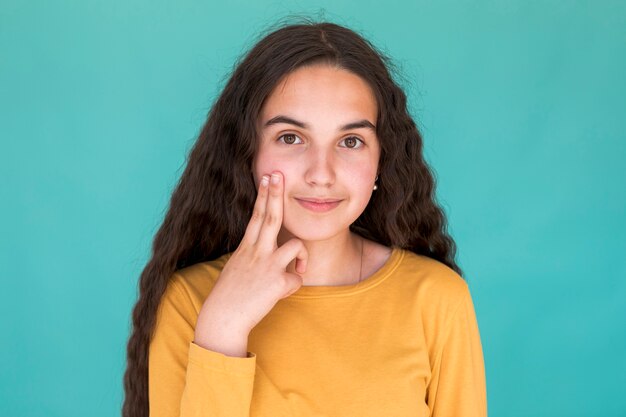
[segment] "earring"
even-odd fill
[[[375,183],[374,185],[373,190],[377,190],[378,188],[378,187]],[[375,181],[376,183],[376,181],[378,178],[378,176],[376,176]]]

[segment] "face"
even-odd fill
[[[349,227],[363,212],[372,195],[380,154],[380,148],[375,129],[377,113],[376,99],[368,84],[358,76],[345,70],[321,65],[300,68],[289,74],[277,85],[265,102],[258,120],[259,148],[253,162],[253,173],[257,190],[261,176],[279,170],[284,176],[283,219],[281,234],[285,231],[303,240],[324,240],[343,232],[347,233]],[[302,199],[325,199],[340,200],[331,210],[323,211],[307,208]]]

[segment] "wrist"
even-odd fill
[[[247,347],[249,332],[246,328],[239,326],[213,320],[206,320],[208,321],[199,322],[195,330],[193,342],[202,348],[235,357],[247,357]]]

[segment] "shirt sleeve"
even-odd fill
[[[468,286],[464,285],[461,299],[451,317],[444,343],[433,363],[431,380],[427,390],[427,401],[432,417],[487,417],[486,384],[483,354],[478,325]]]
[[[254,353],[248,352],[246,358],[228,356],[221,353],[205,349],[193,343],[197,313],[186,290],[173,278],[169,283],[166,291],[161,300],[157,314],[157,320],[149,349],[149,417],[249,417],[255,371],[256,357]]]

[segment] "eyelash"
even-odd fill
[[[360,146],[350,147],[343,146],[346,148],[349,149],[358,149],[365,145],[364,141],[359,138],[355,136],[350,136],[343,139],[344,141],[347,139],[355,139],[362,143],[361,144]],[[289,133],[279,136],[277,140],[280,141],[282,137],[289,136],[293,136],[300,137],[297,135],[292,133]],[[284,144],[289,145],[295,145],[293,144],[288,144],[283,141]]]

